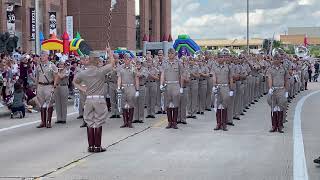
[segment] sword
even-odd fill
[[[167,86],[166,83],[162,89],[160,89],[161,93],[161,101],[160,104],[161,102],[161,107],[162,111],[165,111],[164,104],[164,93],[166,89]]]
[[[78,111],[80,107],[80,94],[78,93],[80,93],[78,89],[75,89],[74,92],[74,110]]]
[[[122,107],[121,101],[122,103],[122,92],[123,88],[119,89],[117,89],[117,107],[120,114]]]
[[[53,95],[54,95],[54,91],[52,91],[50,95],[50,97],[48,103],[46,104],[47,108],[46,109],[46,118],[47,124],[49,124],[48,117],[49,112],[48,114],[48,112],[50,103],[51,103]]]

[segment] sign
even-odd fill
[[[30,40],[33,41],[36,39],[36,15],[35,8],[30,8]]]
[[[6,12],[8,13],[6,13],[7,15],[7,30],[9,33],[9,34],[14,36],[15,34],[15,20],[16,20],[14,12],[14,5],[12,4],[8,4]]]
[[[57,25],[56,12],[49,12],[49,31],[50,29],[49,33],[51,34],[53,34],[57,35]]]
[[[73,38],[73,16],[67,16],[66,19],[66,30],[69,36],[69,40],[72,40]]]

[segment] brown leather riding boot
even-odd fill
[[[277,131],[277,120],[278,116],[277,118],[278,114],[277,112],[272,112],[274,113],[271,113],[272,128],[269,132],[272,132],[270,133],[275,132]]]
[[[172,123],[173,115],[172,116],[173,111],[172,108],[167,108],[167,112],[168,124],[166,128],[167,129],[171,128],[172,127]]]
[[[102,126],[98,128],[95,128],[94,135],[94,143],[95,149],[94,147],[94,152],[98,153],[100,152],[104,152],[107,150],[101,146],[102,136]]]
[[[221,120],[222,114],[222,110],[221,109],[217,109],[216,115],[216,119],[217,123],[216,128],[213,129],[216,131],[221,129],[221,124],[222,126],[221,122],[222,124]]]
[[[180,109],[176,108],[173,108],[173,112],[172,125],[171,127],[174,129],[178,129],[177,124],[178,114],[178,110]]]
[[[278,129],[279,134],[280,133],[284,133],[283,128],[284,128],[283,123],[283,119],[284,115],[283,111],[279,111],[278,114],[278,119],[277,117],[278,121],[277,119],[278,123],[278,127],[277,125]]]
[[[88,152],[94,152],[95,139],[94,128],[91,128],[87,127],[87,131],[88,145]]]
[[[128,121],[128,128],[133,128],[132,122],[133,120],[134,112],[134,108],[130,108],[129,111],[128,115],[129,113]]]
[[[228,131],[227,126],[227,109],[222,109],[222,119],[221,120],[222,124],[221,122],[222,126],[222,130],[224,131]]]
[[[53,107],[49,107],[47,110],[48,114],[47,112],[47,122],[46,126],[47,128],[51,128],[52,127],[51,124],[52,117],[53,111]]]
[[[40,109],[41,115],[41,124],[37,126],[37,128],[41,128],[46,127],[46,108],[42,108]]]
[[[121,128],[123,128],[127,127],[128,123],[128,119],[127,121],[128,117],[128,109],[122,109],[123,115],[123,125],[119,127]]]

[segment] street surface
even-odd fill
[[[320,155],[320,121],[319,117],[320,93],[315,91],[320,90],[320,84],[309,84],[309,90],[301,93],[289,106],[288,121],[285,125],[285,134],[273,133],[268,132],[271,126],[270,117],[270,109],[266,102],[266,97],[261,98],[239,121],[235,121],[236,127],[229,127],[229,132],[213,131],[215,120],[214,112],[207,112],[196,120],[188,119],[188,125],[179,125],[179,130],[165,129],[167,119],[162,115],[154,119],[146,119],[144,124],[134,124],[135,129],[119,129],[123,119],[108,119],[103,132],[103,144],[107,149],[106,153],[92,154],[87,152],[87,142],[86,129],[79,129],[82,121],[76,119],[77,115],[71,106],[68,109],[69,116],[66,125],[59,125],[53,124],[53,129],[35,129],[40,117],[39,113],[27,114],[26,119],[11,119],[7,116],[0,116],[0,179],[47,179],[72,180],[191,180],[293,180],[303,166],[299,161],[294,162],[294,140],[293,136],[295,109],[298,102],[303,97],[313,92],[317,92],[305,100],[301,110],[302,131],[304,148],[304,154],[299,153],[301,157],[305,157],[307,174],[310,180],[318,180],[320,176],[320,167],[313,164],[313,160]]]

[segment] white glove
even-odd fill
[[[216,93],[217,89],[216,87],[213,87],[212,90],[213,93]]]
[[[164,90],[164,86],[162,85],[160,85],[160,90],[163,91]]]
[[[117,93],[121,93],[121,88],[119,86],[117,89]]]
[[[269,89],[269,93],[268,91],[269,95],[271,95],[273,94],[273,89]]]
[[[139,97],[140,93],[139,95],[139,91],[136,91],[135,96],[135,97]]]
[[[183,88],[180,88],[179,92],[181,93],[179,94],[183,94],[183,90],[184,92]]]
[[[289,96],[288,92],[285,92],[285,97],[288,98]]]
[[[230,91],[229,94],[230,97],[233,97],[234,95],[234,91]]]

